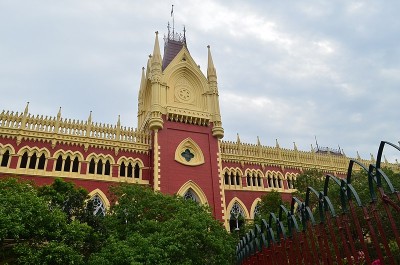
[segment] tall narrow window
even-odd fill
[[[262,185],[262,180],[260,176],[258,176],[257,179],[258,186],[261,187]]]
[[[35,169],[36,167],[37,157],[36,153],[33,153],[33,154],[30,159],[29,166],[30,169]]]
[[[291,189],[292,187],[291,180],[292,179],[288,178],[287,179],[288,188]]]
[[[62,155],[60,154],[57,159],[55,170],[56,171],[61,171],[62,169],[62,161],[63,163]]]
[[[247,186],[251,186],[251,178],[248,174],[247,177]]]
[[[233,185],[235,184],[235,179],[234,174],[232,171],[230,178],[230,184]]]
[[[38,169],[44,170],[46,159],[45,155],[43,152],[42,154],[39,158]]]
[[[91,201],[93,208],[93,215],[98,216],[104,216],[106,213],[106,209],[103,200],[96,194],[91,200]]]
[[[20,168],[26,168],[28,159],[28,154],[29,153],[25,152],[22,157],[21,160],[20,164]]]
[[[252,182],[253,186],[257,186],[257,180],[255,176],[252,177]]]
[[[79,168],[79,161],[78,157],[75,157],[73,161],[72,170],[72,172],[78,172]]]
[[[94,158],[92,158],[89,165],[89,174],[94,174],[95,172],[95,163]]]
[[[238,185],[239,187],[240,183],[240,177],[238,173],[236,175],[236,185]]]
[[[272,178],[269,174],[268,177],[268,183],[269,187],[273,187],[273,183]]]
[[[140,178],[140,168],[138,163],[136,163],[134,169],[134,178]]]
[[[282,188],[282,180],[279,178],[277,179],[278,183],[278,187],[281,188]]]
[[[120,175],[121,177],[125,177],[125,173],[126,167],[124,162],[122,162],[120,168]]]
[[[109,160],[106,160],[105,167],[105,175],[110,175],[111,168],[111,164],[110,164]]]
[[[67,156],[66,160],[65,158],[64,166],[64,170],[65,172],[69,172],[71,167],[71,161],[70,156]]]
[[[103,174],[103,163],[101,159],[100,158],[97,164],[97,172],[95,172],[99,175]]]
[[[10,153],[8,149],[3,155],[2,157],[1,166],[3,167],[7,167],[8,165],[8,160],[9,162]]]
[[[229,176],[227,172],[225,172],[224,176],[225,184],[228,185],[229,183]]]
[[[131,163],[130,161],[127,168],[127,177],[132,178],[133,168],[132,164]]]

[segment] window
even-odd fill
[[[2,155],[1,166],[2,167],[7,167],[8,165],[9,160],[10,156],[10,154],[9,150],[6,150],[4,154]]]
[[[103,201],[100,197],[100,196],[96,194],[91,200],[89,206],[91,206],[93,209],[93,215],[98,216],[105,216],[106,212],[106,208]]]
[[[28,159],[28,155],[27,151],[26,151],[21,158],[20,167],[21,168],[26,168]]]
[[[129,162],[123,161],[120,166],[119,169],[119,176],[122,177],[127,177],[131,178],[140,179],[141,177],[141,168],[139,162]]]
[[[199,200],[195,193],[192,189],[188,189],[184,195],[183,198],[186,200],[191,200],[198,203],[199,201]]]
[[[89,174],[94,174],[95,172],[95,163],[94,158],[92,158],[89,164]]]
[[[61,171],[62,169],[62,161],[63,163],[62,155],[59,155],[57,159],[55,170],[56,171]]]
[[[79,166],[79,161],[78,157],[75,157],[73,161],[72,170],[72,172],[78,172]]]
[[[39,158],[37,152],[33,152],[31,156],[28,155],[28,151],[25,151],[21,158],[19,167],[22,168],[37,169],[44,170],[45,168],[46,161],[46,157],[44,153],[40,154]]]

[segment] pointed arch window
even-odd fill
[[[195,202],[199,203],[199,200],[197,196],[194,191],[190,188],[191,189],[188,189],[185,193],[183,197],[186,200],[191,200]]]
[[[110,161],[108,160],[106,160],[105,165],[105,175],[110,175],[111,167]]]
[[[20,167],[21,168],[26,168],[28,160],[28,152],[26,151],[21,158]]]
[[[92,158],[89,164],[89,174],[94,174],[95,172],[95,162],[94,158]]]
[[[104,203],[100,196],[96,194],[91,200],[92,208],[93,206],[93,215],[98,216],[105,216],[106,212],[106,208]]]
[[[43,170],[45,167],[46,158],[44,153],[43,152],[39,158],[38,165],[38,169],[39,169]]]
[[[229,185],[229,176],[228,172],[225,172],[224,176],[224,180],[226,185]]]
[[[229,223],[230,227],[230,231],[239,231],[240,227],[243,226],[245,217],[244,211],[238,202],[236,201],[233,205],[230,211],[230,219]]]
[[[261,215],[261,206],[260,202],[258,202],[254,209],[254,218],[262,216]]]
[[[30,157],[29,168],[30,169],[35,169],[36,167],[37,157],[36,153],[32,153],[34,154]]]
[[[55,171],[61,171],[62,169],[62,161],[63,163],[62,155],[60,154],[57,159],[56,164]]]
[[[127,168],[127,177],[132,178],[133,172],[133,167],[130,161]]]
[[[10,151],[8,150],[6,150],[2,156],[1,165],[1,167],[7,167],[8,165],[9,160],[10,156]]]
[[[99,175],[103,174],[103,162],[100,158],[97,164],[97,169],[96,173]]]
[[[72,168],[72,172],[78,172],[79,168],[79,161],[78,157],[75,157],[73,161]]]
[[[71,163],[71,159],[69,155],[68,155],[66,159],[65,158],[64,166],[64,170],[65,172],[69,172],[70,171]]]
[[[134,178],[140,178],[140,168],[138,163],[136,163],[134,169]]]
[[[126,169],[125,162],[122,162],[120,166],[120,175],[121,177],[125,177],[125,173]]]

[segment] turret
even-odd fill
[[[158,32],[157,30],[154,47],[153,54],[150,60],[150,69],[151,91],[151,106],[150,108],[151,116],[149,120],[149,130],[158,130],[163,128],[163,124],[161,108],[160,103],[160,86],[162,74],[162,61],[160,51],[158,36]]]
[[[211,109],[213,118],[212,119],[213,123],[213,127],[212,131],[214,136],[218,138],[223,138],[224,134],[224,129],[223,131],[222,125],[219,104],[219,98],[217,82],[217,76],[211,53],[210,47],[209,45],[207,46],[208,50],[208,58],[207,77],[210,91],[208,92],[211,96]]]

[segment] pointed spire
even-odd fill
[[[388,163],[388,161],[385,155],[384,156],[384,162],[387,163]]]
[[[257,136],[257,145],[260,146],[261,146],[261,142],[260,141],[259,136]]]
[[[276,139],[276,148],[280,148],[278,141],[278,139]]]
[[[158,36],[158,31],[155,32],[156,36],[155,41],[154,48],[152,56],[152,64],[156,64],[154,63],[160,64],[161,67],[161,62],[162,62],[160,50]]]
[[[295,142],[293,142],[294,146],[294,150],[297,151],[298,150]]]
[[[88,118],[88,124],[91,124],[92,122],[92,111],[90,111],[90,114]]]
[[[142,71],[141,80],[139,91],[139,101],[141,100],[142,96],[142,92],[144,88],[146,85],[145,69],[146,68],[142,67]]]
[[[61,107],[60,107],[57,115],[57,119],[60,120],[61,116]]]
[[[361,158],[358,151],[357,152],[357,159],[360,160]]]
[[[24,116],[27,116],[29,109],[29,102],[27,102],[24,112]]]
[[[120,115],[118,115],[117,126],[117,128],[120,128],[121,124],[120,123]]]
[[[208,50],[208,60],[207,77],[208,79],[213,76],[214,77],[216,77],[216,71],[213,61],[210,48],[210,45],[207,46]]]
[[[239,133],[237,133],[237,143],[240,144],[241,142],[239,135]]]

